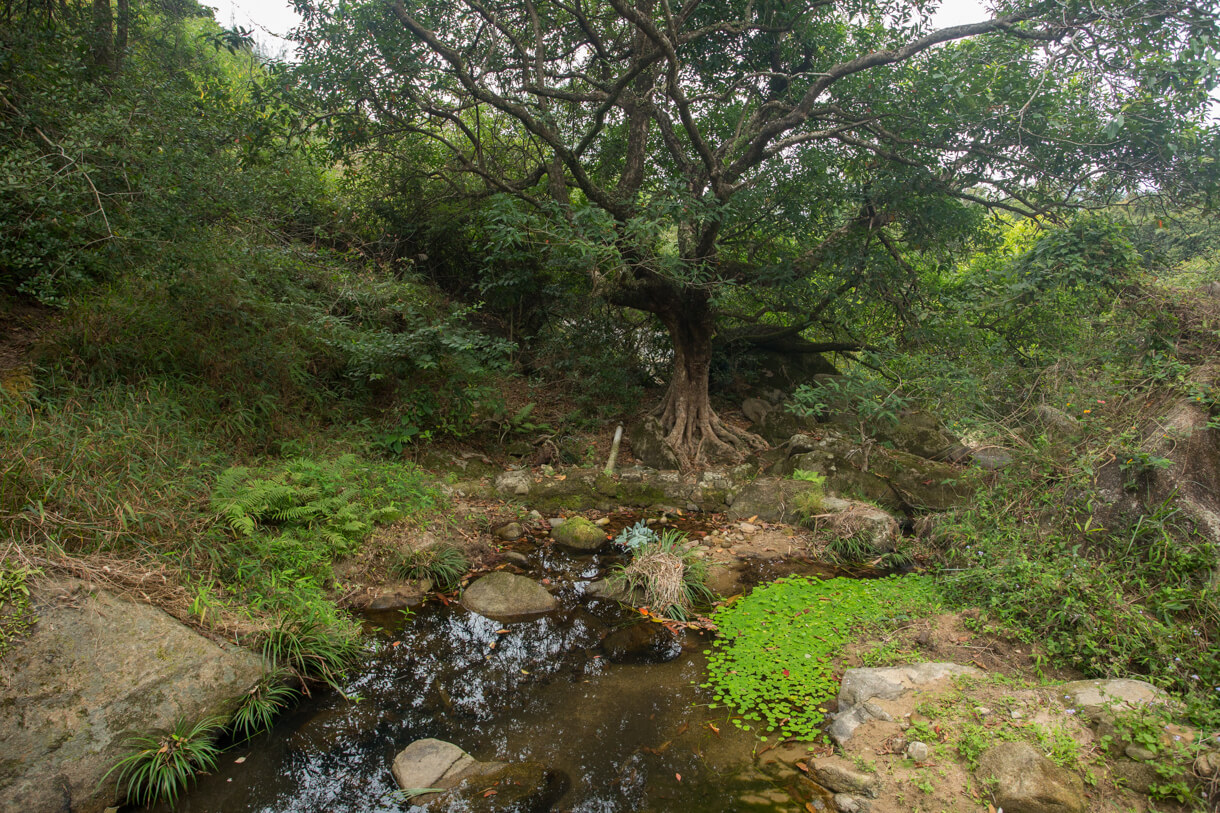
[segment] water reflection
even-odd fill
[[[613,603],[581,600],[578,588],[560,590],[563,612],[505,625],[454,606],[425,608],[399,626],[370,636],[369,659],[344,688],[354,703],[333,692],[314,698],[283,719],[273,732],[225,754],[219,774],[202,779],[197,790],[181,801],[177,809],[191,813],[387,812],[416,809],[396,791],[389,769],[395,754],[415,739],[434,737],[453,742],[481,760],[537,761],[568,776],[572,786],[560,809],[590,813],[645,810],[737,810],[741,787],[760,784],[757,777],[741,785],[735,773],[748,759],[755,740],[725,725],[724,715],[707,709],[695,686],[703,678],[705,639],[689,633],[677,660],[660,665],[610,665],[597,648],[606,631],[630,621]],[[544,571],[595,577],[599,571],[592,557],[574,557],[566,563],[553,558],[542,563]],[[723,734],[713,733],[707,721],[715,720]]]

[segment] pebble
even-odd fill
[[[738,525],[739,530],[746,534],[755,534],[759,529],[759,527],[751,523],[743,522]]]
[[[610,517],[603,517],[594,521],[594,525],[601,527],[604,527],[610,523]]]
[[[923,762],[927,760],[931,754],[931,750],[927,744],[917,741],[910,742],[906,749],[906,756],[910,759],[916,762]]]
[[[1018,710],[1014,710],[1010,712],[1010,717],[1015,720],[1020,719],[1024,716],[1022,712]]]
[[[992,709],[988,707],[983,706],[979,706],[974,709],[976,713],[980,716],[988,716],[992,713]]]
[[[1156,753],[1151,750],[1135,744],[1130,744],[1125,748],[1124,752],[1127,757],[1138,762],[1148,762],[1156,759]]]
[[[558,527],[563,524],[565,518],[559,517],[554,517],[546,519],[552,529]]]

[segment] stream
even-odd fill
[[[794,798],[754,766],[757,738],[732,726],[725,709],[709,709],[710,695],[701,688],[711,634],[689,630],[676,640],[652,636],[654,623],[614,602],[587,597],[585,589],[618,559],[612,556],[569,556],[549,548],[530,546],[528,576],[558,585],[559,612],[506,624],[467,611],[459,605],[426,604],[414,612],[382,614],[366,618],[369,655],[350,675],[343,692],[317,692],[282,717],[272,731],[222,754],[219,771],[203,778],[176,806],[187,813],[383,813],[421,809],[399,793],[389,770],[396,753],[417,739],[430,737],[452,742],[480,760],[539,762],[565,779],[568,789],[553,809],[585,813],[623,811],[773,811],[794,809]],[[633,656],[611,658],[600,645],[605,634],[637,624],[646,625],[635,633],[653,644]]]

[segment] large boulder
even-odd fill
[[[550,612],[558,607],[558,602],[545,588],[528,578],[502,571],[485,575],[468,586],[462,596],[461,603],[468,610],[491,618],[509,620]]]
[[[262,660],[250,652],[205,638],[155,607],[126,600],[86,582],[68,580],[36,585],[31,597],[38,620],[29,635],[17,641],[0,664],[0,809],[16,811],[66,811],[96,813],[116,801],[115,775],[104,781],[106,772],[131,750],[124,745],[130,737],[172,727],[178,719],[197,720],[226,712],[264,673]]]
[[[628,430],[627,437],[633,454],[640,462],[649,467],[660,470],[670,470],[679,468],[678,460],[672,449],[665,442],[666,432],[658,419],[651,415],[636,423]]]
[[[968,451],[961,443],[960,439],[949,433],[938,419],[929,413],[917,410],[902,413],[896,422],[883,424],[872,430],[873,437],[897,450],[923,458],[936,461],[949,460],[955,461],[964,458]]]
[[[578,553],[595,553],[608,543],[605,532],[599,527],[586,518],[577,516],[567,519],[561,524],[552,530],[551,537],[556,544],[571,551]]]
[[[1081,813],[1086,807],[1082,780],[1076,775],[1056,765],[1027,742],[1003,742],[987,750],[980,758],[976,776],[982,783],[994,782],[993,797],[997,806],[1007,813]]]
[[[825,477],[825,490],[832,494],[875,502],[885,509],[903,511],[942,511],[963,503],[973,492],[975,485],[971,478],[956,466],[923,458],[909,453],[872,444],[865,446],[831,427],[823,426],[815,434],[796,434],[785,445],[788,455],[775,463],[770,470],[772,474],[790,474],[797,470],[815,472]]]

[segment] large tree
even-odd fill
[[[708,373],[718,315],[730,307],[786,337],[823,322],[837,304],[871,289],[895,295],[915,273],[911,257],[943,247],[988,209],[1032,215],[1189,179],[1192,157],[1209,135],[1203,119],[1214,77],[1218,0],[1013,0],[995,7],[981,22],[937,28],[930,22],[936,3],[889,0],[587,0],[301,0],[303,75],[325,96],[341,132],[427,138],[442,146],[447,160],[430,170],[464,193],[509,195],[523,202],[558,239],[587,246],[576,267],[609,302],[655,314],[672,336],[673,368],[668,391],[657,412],[670,446],[684,465],[706,456],[733,456],[759,441],[719,420],[708,400]],[[800,307],[779,308],[776,291]]]

